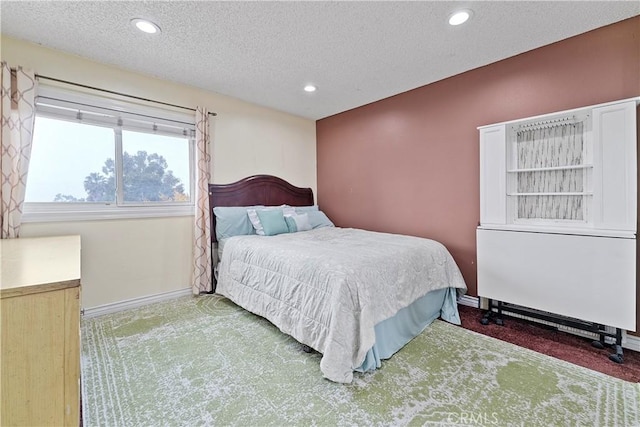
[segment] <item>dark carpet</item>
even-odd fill
[[[632,382],[640,383],[640,353],[624,348],[624,364],[617,364],[609,360],[608,355],[614,352],[611,348],[597,349],[591,345],[591,340],[515,318],[504,317],[505,325],[499,326],[493,323],[483,326],[480,322],[484,311],[472,307],[459,305],[459,309],[463,327],[470,330],[505,341],[560,359],[618,378]]]

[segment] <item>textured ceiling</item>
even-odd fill
[[[491,1],[369,2],[322,2],[100,1],[4,1],[0,3],[1,33],[119,67],[194,86],[312,119],[318,119],[369,103],[581,33],[640,14],[640,1],[496,2]],[[149,18],[163,28],[160,35],[147,35],[139,32],[128,22],[135,17]],[[461,8],[471,9],[474,17],[465,25],[453,28],[446,23],[449,13]],[[306,83],[315,83],[319,90],[311,95],[301,90]]]

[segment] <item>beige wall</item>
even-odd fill
[[[279,176],[296,185],[316,189],[316,142],[314,121],[287,114],[193,87],[169,82],[83,59],[79,57],[2,36],[1,47],[1,58],[12,66],[21,66],[32,69],[38,74],[188,107],[202,106],[219,114],[212,121],[212,181],[216,183],[232,182],[249,175],[265,173]],[[192,217],[177,218],[39,223],[24,223],[22,230],[22,237],[68,234],[82,235],[83,307],[89,308],[120,301],[182,289],[190,287],[192,230]]]
[[[29,237],[79,234],[81,238],[82,299],[83,307],[88,308],[119,301],[183,289],[189,286],[192,261],[192,229],[193,217],[98,221],[59,222],[49,223],[28,223],[23,225],[21,237]]]

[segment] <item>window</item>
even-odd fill
[[[189,215],[193,213],[194,118],[188,115],[146,107],[115,100],[64,91],[56,88],[41,87],[37,99],[32,150],[26,187],[24,221],[118,217]]]

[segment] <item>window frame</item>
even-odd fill
[[[38,89],[34,124],[38,117],[75,122],[79,122],[71,106],[78,103],[92,117],[87,119],[83,118],[81,123],[113,129],[115,134],[113,143],[116,181],[116,198],[114,202],[24,202],[23,207],[22,223],[39,222],[97,220],[125,218],[150,218],[180,216],[193,216],[195,212],[196,167],[195,160],[195,115],[168,109],[164,109],[134,103],[120,99],[73,91],[61,87],[40,85]],[[122,163],[122,130],[177,137],[186,137],[189,151],[189,183],[184,183],[189,192],[190,201],[146,202],[125,202],[122,182],[123,178]],[[47,108],[46,105],[57,105],[61,114],[55,114],[55,108]],[[68,112],[63,112],[62,108],[68,108]]]

